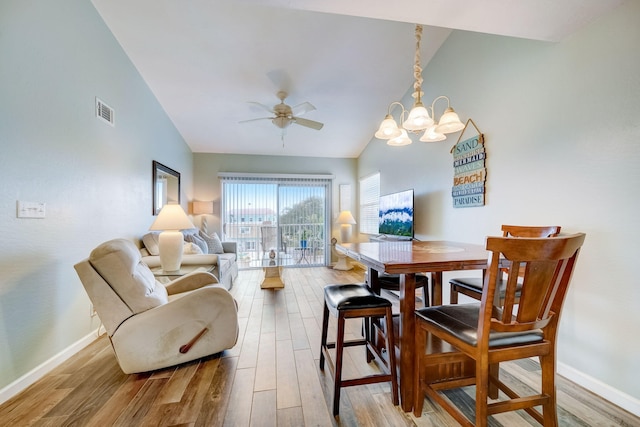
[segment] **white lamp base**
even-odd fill
[[[338,261],[334,267],[332,269],[346,271],[353,269],[353,266],[350,264],[346,255],[338,253]]]
[[[183,234],[179,231],[164,231],[160,233],[158,242],[159,246],[159,254],[161,266],[164,271],[176,271],[180,269],[183,252]]]

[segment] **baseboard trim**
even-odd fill
[[[97,328],[96,330],[87,335],[52,357],[22,376],[0,390],[0,404],[4,403],[43,377],[72,356],[97,339],[99,331]]]
[[[635,398],[600,381],[568,365],[561,363],[557,363],[557,370],[558,374],[566,378],[625,410],[637,416],[640,416],[640,400]]]

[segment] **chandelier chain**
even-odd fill
[[[414,96],[419,103],[421,100],[421,88],[423,81],[421,63],[420,49],[420,45],[422,34],[423,28],[421,24],[417,24],[415,29],[416,43],[414,73],[415,82],[414,83]]]

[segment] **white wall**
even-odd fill
[[[586,231],[587,238],[577,266],[561,324],[558,355],[567,375],[572,374],[602,394],[610,393],[629,408],[640,411],[640,375],[636,370],[640,354],[640,341],[636,336],[640,323],[640,293],[635,268],[639,256],[640,228],[638,224],[640,169],[640,54],[640,2],[630,2],[558,44],[553,44],[454,31],[424,72],[426,99],[430,101],[438,95],[448,95],[463,121],[471,117],[486,137],[487,171],[486,207],[453,209],[450,195],[453,173],[451,149],[458,134],[444,142],[427,144],[418,142],[406,147],[390,148],[381,140],[372,140],[359,160],[359,177],[380,170],[382,194],[411,187],[416,189],[417,238],[445,238],[480,243],[487,234],[497,234],[501,224],[561,225],[566,232]],[[411,106],[406,96],[403,104]],[[437,104],[440,113],[445,105]]]
[[[0,392],[38,366],[98,328],[97,320],[90,318],[90,303],[73,267],[101,242],[118,237],[139,238],[152,223],[151,188],[152,160],[157,160],[181,172],[183,202],[190,196],[192,187],[192,154],[89,1],[83,0],[39,1],[3,0],[0,5],[0,168],[4,180],[0,189],[0,372]],[[46,219],[16,219],[16,200],[46,202]],[[95,119],[94,99],[97,95],[115,110],[115,128]]]

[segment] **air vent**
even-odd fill
[[[114,110],[103,102],[103,101],[96,97],[96,117],[102,120],[111,126],[114,126]]]

